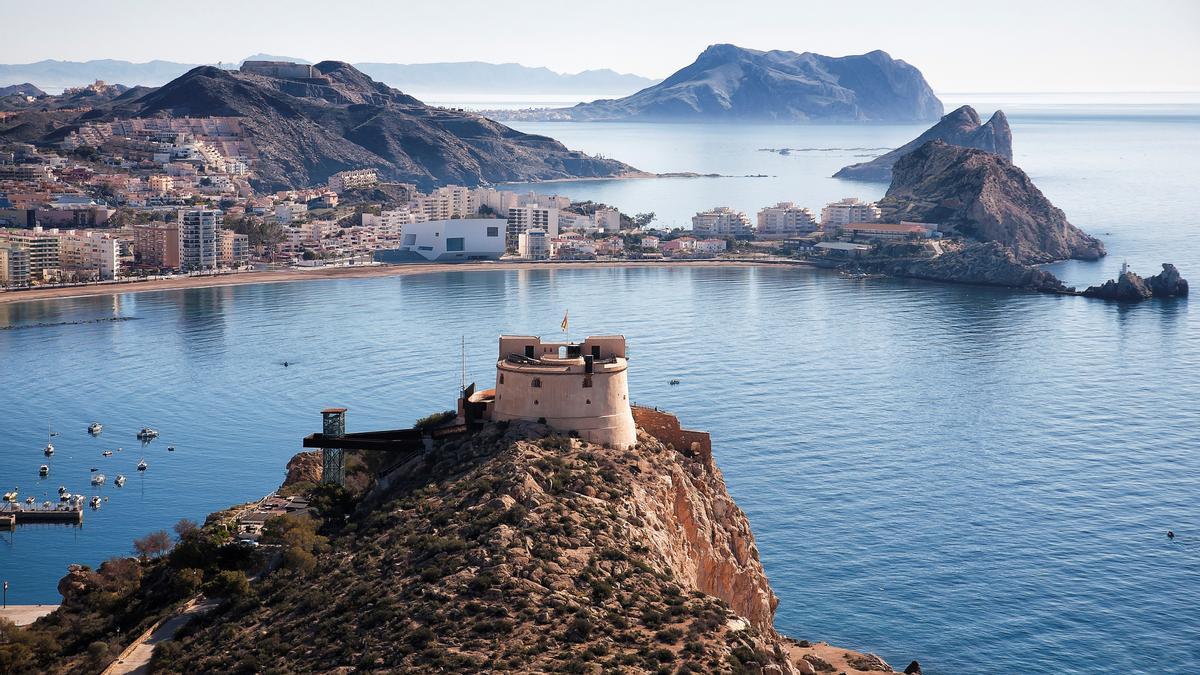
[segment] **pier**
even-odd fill
[[[11,529],[19,524],[49,523],[72,524],[83,524],[83,508],[57,509],[28,509],[14,508],[0,512],[0,529]]]

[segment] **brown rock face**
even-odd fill
[[[306,451],[294,455],[286,466],[287,474],[282,486],[284,487],[303,482],[318,483],[322,480],[323,472],[322,460],[320,451]]]
[[[1013,250],[1020,262],[1035,264],[1065,259],[1096,259],[1106,254],[1102,243],[1069,223],[1064,213],[1049,201],[1022,170],[1000,156],[980,150],[953,146],[940,141],[931,141],[897,160],[893,167],[891,184],[881,206],[890,218],[941,224],[945,230],[982,242],[995,241]]]
[[[1125,271],[1115,280],[1110,280],[1100,285],[1087,288],[1082,295],[1117,301],[1139,301],[1155,297],[1183,297],[1188,295],[1188,282],[1183,279],[1175,266],[1168,263],[1164,263],[1160,274],[1144,279],[1131,271]]]
[[[1062,282],[1052,274],[1020,261],[1012,250],[997,242],[971,244],[932,259],[897,263],[886,268],[887,272],[900,276],[948,282],[1000,286],[1050,292],[1066,290]]]

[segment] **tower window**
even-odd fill
[[[498,377],[498,384],[504,384],[504,375],[501,373]]]
[[[590,388],[593,386],[592,377],[590,376],[585,376],[583,379],[582,388]]]
[[[534,378],[531,382],[531,387],[534,388],[541,388],[542,384],[540,378]]]

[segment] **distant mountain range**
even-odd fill
[[[574,74],[560,74],[543,67],[529,67],[511,63],[456,62],[416,64],[369,63],[355,64],[356,68],[379,81],[405,91],[440,93],[493,93],[536,94],[571,93],[596,94],[632,92],[654,84],[658,80],[607,70],[589,70]],[[90,84],[96,80],[133,86],[160,86],[201,65],[158,60],[145,63],[134,63],[119,60],[65,61],[45,60],[27,64],[0,64],[0,86],[22,83],[32,83],[43,89],[55,91]],[[310,64],[301,58],[257,54],[243,60],[274,60]]]
[[[425,189],[443,184],[476,185],[482,183],[588,177],[611,177],[635,171],[617,160],[598,158],[570,150],[550,137],[522,133],[479,115],[427,106],[415,98],[373,80],[349,64],[326,60],[313,66],[319,77],[301,80],[276,78],[201,65],[159,88],[133,88],[112,98],[101,93],[90,97],[91,110],[56,105],[58,99],[72,99],[75,95],[51,97],[9,117],[0,126],[0,139],[54,144],[85,123],[101,123],[120,118],[229,116],[239,118],[240,129],[255,148],[255,186],[262,189],[298,188],[322,183],[331,175],[342,170],[375,167],[384,177],[415,183]]]
[[[594,121],[636,120],[665,121],[871,122],[909,122],[938,120],[944,107],[918,69],[881,51],[842,57],[784,51],[760,51],[729,44],[711,45],[691,64],[659,83],[620,99],[595,101],[552,111],[548,118]]]
[[[987,122],[983,124],[976,110],[967,104],[946,115],[935,125],[907,144],[869,161],[844,167],[833,176],[853,180],[888,182],[892,177],[892,167],[899,158],[933,140],[941,140],[951,145],[979,149],[996,154],[1011,162],[1013,158],[1011,130],[1004,112],[998,109]]]

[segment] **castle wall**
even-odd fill
[[[676,416],[667,412],[642,406],[633,406],[632,415],[637,426],[663,443],[672,445],[677,451],[690,456],[694,453],[707,465],[712,465],[712,455],[711,436],[706,432],[684,430]]]

